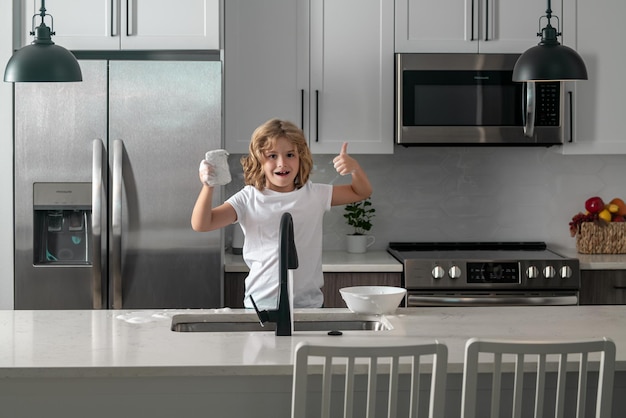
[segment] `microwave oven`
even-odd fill
[[[562,82],[539,82],[521,83],[512,81],[512,71],[519,54],[475,54],[451,53],[439,54],[401,53],[396,55],[396,143],[407,146],[416,145],[523,145],[548,146],[562,144],[564,140],[564,95]]]

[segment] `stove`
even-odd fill
[[[580,272],[578,259],[565,257],[550,249],[542,242],[391,242],[387,251],[404,265],[404,284],[407,290],[406,306],[468,306],[509,305],[577,305],[580,286]]]

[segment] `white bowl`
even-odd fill
[[[406,289],[398,287],[384,286],[353,286],[339,289],[340,293],[350,310],[356,313],[369,314],[393,314],[406,294]]]

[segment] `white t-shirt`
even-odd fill
[[[278,302],[279,274],[279,232],[281,215],[287,211],[293,216],[295,243],[298,256],[298,268],[293,271],[293,307],[298,308],[322,307],[323,297],[321,290],[323,284],[322,259],[322,244],[323,214],[331,209],[332,186],[327,184],[317,184],[309,181],[301,188],[291,192],[283,193],[266,189],[261,191],[252,186],[247,186],[225,201],[233,206],[245,236],[243,251],[243,258],[250,271],[245,281],[245,307],[253,308],[249,296],[252,295],[259,309],[276,309]]]

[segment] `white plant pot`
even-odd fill
[[[375,237],[371,235],[346,235],[347,249],[347,253],[365,253],[370,246],[374,244],[375,240]]]

